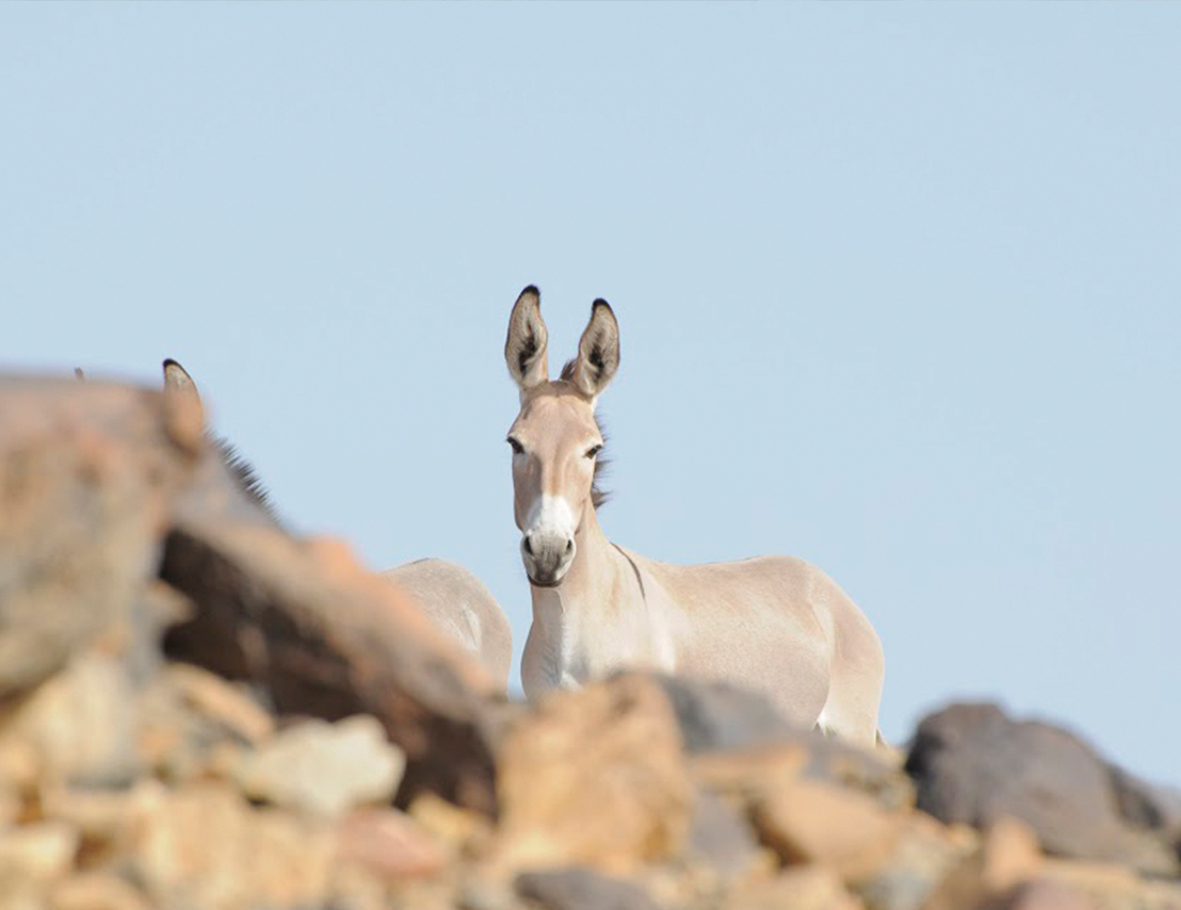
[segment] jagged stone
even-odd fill
[[[144,664],[155,651],[156,618],[146,608],[145,594],[158,559],[159,543],[175,498],[192,471],[193,451],[174,437],[160,394],[100,383],[4,376],[0,378],[0,701],[27,691],[66,665],[75,652],[102,635],[108,648],[127,654],[133,675],[148,671]]]
[[[499,793],[502,815],[497,847],[499,859],[521,866],[586,863],[609,871],[677,855],[684,846],[692,803],[692,790],[684,769],[679,731],[670,705],[661,688],[648,677],[627,675],[550,696],[532,714],[520,720],[507,735],[500,756]]]
[[[352,808],[368,804],[389,803],[396,791],[405,766],[404,753],[386,740],[384,730],[376,719],[361,714],[332,724],[317,720],[303,721],[283,730],[257,749],[242,754],[234,771],[235,779],[247,797],[328,817],[335,817]]]
[[[152,812],[145,817],[137,846],[130,857],[131,869],[153,905],[241,910],[259,907],[319,906],[329,895],[334,841],[327,829],[317,828],[276,810],[257,810],[224,785],[204,784],[166,793]]]
[[[847,881],[870,875],[879,867],[892,848],[899,829],[898,819],[885,812],[870,796],[823,783],[800,781],[783,790],[765,792],[755,801],[753,818],[761,839],[776,851],[786,863],[807,863],[828,866]]]

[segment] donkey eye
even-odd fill
[[[523,447],[518,440],[510,436],[506,440],[510,446],[514,455],[522,454],[524,450]]]
[[[592,447],[585,452],[585,457],[589,459],[594,459],[601,451],[604,445],[600,444]]]

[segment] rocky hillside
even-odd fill
[[[628,673],[530,708],[508,702],[395,588],[366,571],[340,541],[289,538],[242,496],[206,439],[200,414],[147,391],[111,384],[0,377],[0,908],[71,910],[246,908],[651,910],[655,908],[941,910],[1181,908],[1180,801],[1114,768],[1076,736],[1050,725],[1016,721],[992,705],[955,705],[921,723],[907,753],[864,753],[786,726],[758,697],[728,687]]]

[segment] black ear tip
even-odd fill
[[[530,284],[524,288],[519,296],[523,296],[529,294],[539,297],[540,293],[539,289],[535,284]]]
[[[175,360],[171,358],[167,358],[163,361],[162,365],[164,369],[171,367],[180,367],[180,364]]]
[[[592,305],[592,314],[601,308],[605,309],[609,314],[614,315],[611,307],[607,301],[602,298],[597,298]]]

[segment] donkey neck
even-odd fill
[[[592,509],[575,535],[577,554],[561,585],[552,589],[532,587],[533,621],[526,650],[536,655],[536,668],[546,677],[549,685],[570,687],[607,674],[620,667],[630,665],[670,670],[672,661],[665,624],[649,599],[640,568],[620,549],[607,540]]]
[[[546,626],[556,622],[566,624],[573,618],[573,614],[592,609],[598,613],[614,613],[620,606],[621,583],[625,587],[629,581],[638,587],[630,562],[607,538],[598,522],[595,510],[590,507],[575,535],[577,553],[560,586],[556,588],[532,587],[534,611],[534,621]]]

